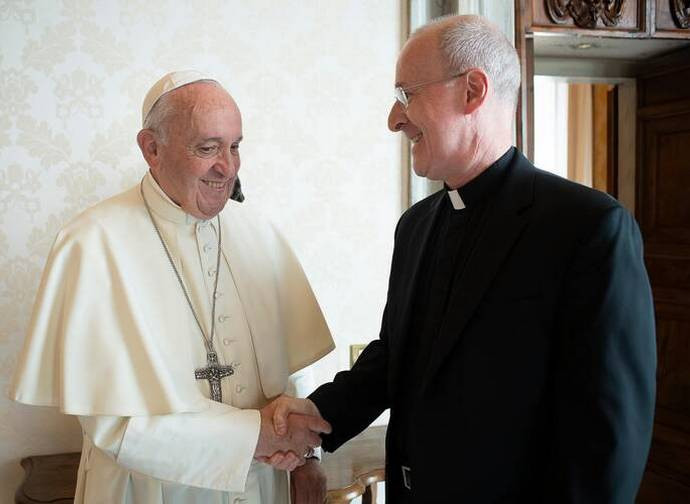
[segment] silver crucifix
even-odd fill
[[[208,366],[195,370],[195,378],[208,380],[210,387],[210,395],[211,399],[218,402],[222,402],[221,379],[230,376],[235,372],[232,366],[224,365],[220,365],[218,361],[217,354],[214,352],[208,352],[207,357]]]

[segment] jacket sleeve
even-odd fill
[[[649,283],[643,260],[640,231],[632,216],[620,206],[608,209],[591,220],[587,238],[581,240],[565,281],[558,317],[556,377],[553,387],[555,399],[555,443],[553,447],[553,474],[547,481],[547,502],[576,503],[628,503],[633,502],[643,474],[651,440],[655,400],[656,353],[653,302]]]
[[[322,435],[324,450],[331,452],[363,430],[381,414],[389,405],[387,381],[388,377],[388,348],[386,335],[387,327],[387,308],[384,312],[380,338],[369,343],[360,355],[351,370],[338,372],[332,382],[322,385],[314,392],[309,397],[316,405],[324,419],[331,423],[332,433],[328,435]]]
[[[396,274],[396,266],[400,262],[399,251],[404,248],[399,246],[401,224],[405,218],[404,214],[397,224],[394,235],[395,242],[388,288],[388,298],[383,314],[379,338],[369,343],[360,355],[351,369],[337,373],[332,382],[322,385],[307,397],[314,402],[321,414],[333,427],[330,435],[321,435],[323,441],[322,446],[326,451],[332,452],[370,425],[384,410],[390,407],[388,380],[390,315],[391,298],[394,293],[393,280]]]
[[[258,410],[247,409],[243,410],[208,400],[209,408],[202,412],[170,414],[166,415],[127,417],[103,416],[84,416],[78,417],[84,432],[96,446],[125,468],[158,479],[190,486],[233,492],[240,492],[244,490],[259,434],[260,422]]]

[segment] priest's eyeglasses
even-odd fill
[[[424,82],[405,87],[399,86],[395,87],[395,98],[404,108],[408,108],[409,100],[408,92],[426,86],[451,80],[465,75],[472,70],[467,70],[467,71],[438,79]]]

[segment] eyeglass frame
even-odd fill
[[[467,74],[474,69],[470,69],[460,73],[438,79],[424,82],[405,87],[401,86],[396,86],[395,89],[394,94],[396,101],[402,105],[406,109],[409,104],[409,99],[407,95],[408,91],[420,88],[429,85],[439,83],[460,77]]]

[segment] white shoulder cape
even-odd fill
[[[200,345],[196,325],[147,215],[137,186],[83,212],[58,233],[43,273],[27,335],[10,390],[12,399],[28,404],[57,407],[65,414],[135,416],[200,411],[208,406],[194,379],[191,345]],[[223,249],[246,313],[257,358],[262,390],[268,399],[283,392],[288,375],[316,361],[334,348],[330,332],[302,269],[287,243],[270,225],[255,217],[246,207],[230,200],[221,215]]]

